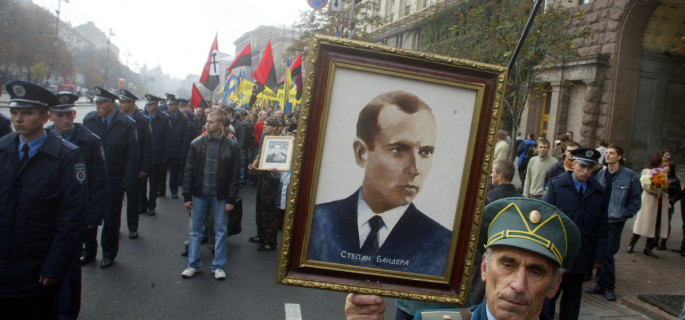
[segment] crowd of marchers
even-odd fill
[[[647,238],[643,254],[658,260],[656,251],[671,252],[685,256],[685,238],[678,243],[667,244],[672,229],[671,222],[675,206],[685,194],[676,173],[676,167],[669,148],[662,148],[649,159],[635,159],[643,169],[637,173],[627,167],[627,160],[621,146],[600,140],[595,148],[584,147],[575,141],[571,131],[561,135],[552,143],[543,136],[528,134],[525,140],[520,135],[513,141],[505,131],[499,130],[495,147],[491,175],[491,184],[487,195],[481,235],[489,239],[499,239],[500,231],[526,232],[510,220],[506,225],[492,221],[492,217],[506,216],[509,207],[514,204],[524,216],[529,212],[545,215],[543,202],[552,205],[557,214],[570,222],[557,232],[568,235],[563,240],[567,243],[573,242],[570,224],[579,231],[577,254],[568,249],[563,264],[553,259],[533,241],[523,240],[498,244],[496,240],[478,249],[469,293],[465,304],[460,306],[397,299],[396,320],[428,319],[578,319],[581,305],[582,284],[594,277],[595,285],[584,291],[590,294],[602,295],[609,301],[616,301],[616,266],[614,256],[621,248],[621,235],[627,220],[634,218],[632,236],[625,250],[633,254],[640,236]],[[382,319],[386,306],[381,297],[349,294],[344,308],[347,319]],[[521,181],[520,189],[512,183],[517,170]],[[511,148],[515,149],[516,161],[510,161]],[[681,200],[681,213],[685,222],[685,210]],[[548,270],[563,268],[559,274]],[[681,318],[685,319],[685,309]],[[682,227],[685,235],[685,223]]]
[[[0,229],[0,307],[14,319],[77,319],[79,314],[81,295],[81,266],[95,261],[101,248],[100,268],[106,269],[116,265],[124,195],[126,200],[126,223],[130,241],[138,239],[139,215],[157,215],[157,198],[168,195],[178,200],[180,188],[183,199],[177,206],[186,206],[189,214],[188,239],[181,252],[189,261],[181,275],[185,279],[201,271],[200,245],[209,241],[214,257],[210,268],[216,280],[225,280],[226,236],[239,232],[240,223],[229,228],[229,217],[241,219],[242,210],[239,188],[247,184],[256,184],[258,191],[256,207],[258,234],[249,240],[258,244],[257,251],[269,251],[277,249],[276,234],[281,225],[289,179],[289,171],[261,170],[259,160],[264,136],[295,135],[297,126],[297,114],[285,114],[276,107],[235,108],[234,104],[215,104],[207,108],[195,108],[186,100],[169,93],[162,97],[146,94],[141,109],[136,102],[141,98],[124,88],[114,92],[98,87],[94,88],[96,110],[85,115],[82,123],[75,123],[77,94],[65,93],[54,94],[39,85],[23,81],[12,81],[5,84],[10,97],[10,119],[0,113]]]

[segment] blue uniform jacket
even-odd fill
[[[71,136],[68,141],[78,146],[84,158],[86,166],[88,179],[88,208],[86,216],[88,225],[100,225],[102,222],[106,199],[107,173],[103,150],[100,142],[100,138],[85,127],[80,124],[74,124]],[[45,129],[52,134],[59,135],[54,128],[54,124]]]
[[[171,147],[171,123],[169,117],[166,113],[157,111],[154,118],[148,115],[151,127],[151,147],[152,153],[150,162],[151,166],[161,166],[165,162],[169,160],[169,154]]]
[[[543,195],[543,200],[557,207],[569,217],[579,228],[581,236],[581,244],[580,249],[573,265],[566,272],[585,273],[591,273],[594,263],[602,264],[606,254],[608,221],[607,216],[607,201],[602,186],[591,176],[587,181],[587,188],[581,201],[572,179],[573,172],[569,171],[551,179]]]
[[[105,129],[102,118],[94,111],[84,117],[84,125],[94,133],[100,137],[105,156],[108,175],[108,187],[114,189],[131,185],[138,179],[138,165],[139,153],[136,130],[134,121],[120,111],[115,111],[112,121]]]
[[[169,115],[171,122],[171,126],[170,133],[172,146],[169,151],[169,159],[179,159],[184,160],[188,153],[189,147],[190,146],[189,131],[190,126],[188,118],[181,112],[177,110],[175,120],[173,115]]]
[[[46,287],[39,284],[39,277],[43,276],[60,280],[80,250],[86,223],[85,214],[87,207],[87,176],[83,156],[76,146],[54,135],[48,134],[44,143],[32,157],[20,168],[18,147],[19,137],[15,132],[0,138],[0,210],[0,298],[42,295],[58,290],[61,286],[55,285]]]
[[[348,198],[327,203],[316,205],[311,229],[308,253],[308,258],[317,261],[346,264],[439,276],[443,276],[446,268],[450,245],[451,235],[450,231],[418,210],[414,205],[410,204],[379,250],[375,258],[360,254],[360,244],[357,220],[359,190]]]
[[[152,136],[150,122],[149,118],[136,109],[133,110],[133,119],[135,122],[137,133],[137,137],[139,148],[139,161],[138,163],[139,167],[138,171],[149,173],[151,164],[152,154]]]

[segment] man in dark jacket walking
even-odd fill
[[[6,86],[11,98],[10,103],[11,120],[16,131],[0,138],[0,218],[0,308],[4,316],[16,319],[56,319],[60,285],[68,268],[73,262],[81,246],[83,230],[86,223],[87,199],[87,174],[83,156],[77,146],[53,134],[47,134],[43,127],[49,118],[48,107],[57,105],[58,101],[54,95],[40,86],[25,81],[10,81]]]
[[[223,269],[226,259],[228,211],[232,210],[238,198],[240,151],[236,142],[224,134],[223,127],[226,122],[225,113],[218,111],[214,111],[207,116],[207,134],[195,139],[192,143],[187,160],[183,178],[183,190],[184,204],[187,208],[192,209],[188,263],[187,267],[182,273],[182,278],[190,278],[201,270],[202,263],[200,253],[200,245],[208,208],[211,206],[214,220],[215,238],[214,258],[211,267],[214,277],[218,280],[223,280],[227,277]]]
[[[152,153],[150,162],[148,204],[147,211],[148,215],[153,216],[156,214],[156,200],[160,192],[163,190],[166,183],[166,174],[165,169],[168,162],[171,145],[171,123],[168,115],[158,110],[159,103],[163,99],[150,94],[146,94],[146,108],[145,112],[150,120],[151,132],[151,139],[152,143],[150,147]]]
[[[139,151],[139,155],[137,165],[137,179],[126,189],[127,207],[127,223],[129,231],[129,239],[138,239],[138,224],[139,220],[138,216],[143,210],[147,211],[147,200],[145,186],[145,181],[150,171],[152,152],[151,143],[151,131],[149,119],[138,110],[134,102],[139,98],[129,91],[125,89],[120,89],[119,94],[120,110],[135,122]]]
[[[104,151],[108,174],[107,191],[107,202],[103,213],[104,219],[101,240],[103,255],[100,267],[105,268],[111,267],[118,252],[119,234],[123,198],[126,188],[135,184],[138,178],[138,171],[139,151],[134,121],[120,111],[114,109],[114,101],[118,98],[115,94],[103,88],[95,87],[96,95],[95,99],[97,111],[90,112],[84,119],[84,126],[100,137]],[[95,237],[97,231],[87,234],[85,254],[81,258],[82,265],[94,261],[97,250],[97,241]]]
[[[56,135],[78,146],[84,157],[86,167],[88,186],[88,209],[86,213],[87,226],[84,230],[84,235],[89,232],[97,232],[97,228],[102,222],[102,215],[107,197],[107,170],[99,137],[80,124],[73,123],[76,115],[74,102],[80,97],[70,93],[58,93],[59,104],[50,108],[50,118],[54,124],[45,129],[51,134]],[[81,297],[81,268],[79,259],[81,250],[76,255],[65,276],[60,293],[58,313],[60,319],[77,319],[80,311]]]
[[[557,207],[569,217],[578,226],[581,236],[581,248],[573,265],[564,271],[560,290],[563,294],[560,305],[560,319],[578,319],[581,300],[583,277],[597,268],[604,262],[607,250],[607,205],[603,187],[594,179],[590,179],[592,170],[601,155],[597,150],[588,148],[580,148],[571,152],[574,157],[573,170],[565,173],[551,180],[543,195],[543,200]],[[546,301],[544,310],[551,319],[555,313],[555,303],[561,293],[557,293],[553,298]]]
[[[178,192],[179,182],[182,176],[183,170],[181,166],[187,155],[190,142],[190,137],[189,133],[190,125],[188,118],[179,110],[179,102],[175,97],[171,97],[168,102],[169,116],[171,119],[171,141],[176,147],[169,149],[169,188],[173,199],[178,199]]]

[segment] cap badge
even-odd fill
[[[67,96],[63,96],[61,97],[60,98],[60,103],[65,104],[69,102],[69,97]]]
[[[100,95],[101,94],[101,90],[99,89],[94,90],[96,91],[96,95]]]
[[[540,223],[542,219],[542,216],[540,212],[536,210],[532,210],[529,215],[529,219],[531,223],[536,224]]]
[[[587,157],[592,158],[594,154],[592,150],[588,150],[588,152],[587,150],[585,154],[586,156]]]
[[[16,96],[22,98],[20,97],[24,97],[26,95],[26,91],[24,87],[20,85],[14,85],[12,88],[13,91]]]

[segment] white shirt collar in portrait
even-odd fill
[[[383,225],[379,230],[379,249],[383,244],[408,207],[409,205],[397,207],[382,213],[376,214],[372,211],[364,200],[360,189],[358,200],[358,206],[357,210],[358,214],[357,219],[357,224],[359,233],[360,247],[363,245],[371,230],[369,223],[369,220],[376,215],[379,215],[383,220]]]

